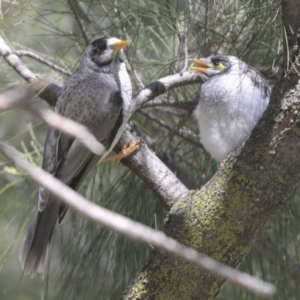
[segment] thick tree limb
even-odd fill
[[[168,210],[180,199],[188,193],[188,189],[184,186],[171,170],[165,166],[157,156],[150,150],[146,144],[142,141],[139,151],[134,155],[128,157],[122,160],[122,163],[130,169],[144,181],[150,189],[152,189],[155,193],[164,203]],[[120,145],[123,145],[125,141],[129,140],[132,143],[139,138],[128,130],[126,130],[116,148],[116,153],[121,149]]]
[[[300,164],[299,150],[300,146],[300,81],[294,87],[286,78],[274,88],[270,106],[240,153],[237,151],[238,157],[231,155],[211,180],[199,192],[190,192],[189,196],[183,198],[171,208],[166,226],[166,233],[183,243],[218,260],[235,267],[239,264],[250,248],[252,242],[260,235],[266,224],[272,220],[273,216],[281,211],[294,196],[299,186],[300,178],[299,168]],[[157,250],[153,254],[145,268],[136,279],[134,283],[125,295],[123,299],[173,299],[175,294],[177,299],[213,299],[218,293],[224,281],[212,277],[205,272],[199,272],[184,262]],[[185,282],[185,278],[191,278],[198,284],[188,289],[177,289]]]
[[[101,207],[88,200],[47,172],[27,162],[12,149],[3,143],[0,143],[0,152],[15,164],[17,168],[25,172],[32,179],[37,183],[45,188],[60,199],[63,203],[97,223],[115,231],[116,232],[132,239],[152,245],[166,251],[177,255],[186,260],[199,266],[215,275],[223,277],[251,291],[264,295],[273,295],[275,291],[275,287],[271,284],[263,282],[259,279],[221,264],[206,256],[201,254],[196,251],[181,244],[175,240],[166,236],[163,232],[157,231],[147,226],[143,225],[128,218]]]

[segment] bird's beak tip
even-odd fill
[[[112,49],[116,52],[120,50],[129,44],[129,42],[124,40],[120,40],[116,42],[112,47]]]
[[[192,58],[188,60],[195,63],[196,63],[200,60],[193,58]]]
[[[204,60],[194,58],[189,60],[192,61],[196,66],[188,68],[190,69],[188,70],[194,71],[201,74],[206,74],[206,72],[208,69],[212,69],[211,65],[208,64],[203,61]]]
[[[209,69],[207,68],[211,68],[211,66],[203,61],[204,60],[198,59],[190,59],[190,61],[191,61],[197,65],[197,67]]]
[[[189,67],[189,70],[200,73],[204,73],[202,72],[206,69],[202,68],[194,67]]]

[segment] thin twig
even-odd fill
[[[48,190],[65,204],[96,223],[134,240],[149,244],[179,256],[190,262],[215,275],[226,279],[250,291],[264,295],[272,296],[275,292],[275,286],[257,278],[220,263],[207,256],[203,255],[192,249],[187,247],[173,239],[167,236],[162,232],[151,228],[121,215],[99,206],[88,200],[54,177],[40,168],[27,162],[22,156],[13,149],[1,142],[0,145],[0,152],[15,164],[15,166],[27,174],[34,181]]]
[[[19,56],[20,57],[25,56],[30,57],[36,60],[41,63],[46,65],[57,71],[66,75],[70,76],[72,73],[61,67],[41,57],[35,53],[30,51],[24,50],[18,50],[13,52],[13,54],[15,54]]]
[[[300,282],[300,266],[297,262],[292,260],[287,254],[282,253],[277,249],[270,243],[264,240],[260,239],[256,241],[252,247],[254,250],[271,263],[278,265],[279,265],[280,269],[288,273],[295,281]]]
[[[77,15],[87,23],[92,25],[97,32],[101,31],[103,34],[108,35],[108,32],[104,29],[100,27],[97,23],[95,16],[91,10],[88,10],[88,12],[84,6],[84,3],[81,1],[76,0],[72,0],[73,8],[76,12]]]
[[[189,59],[188,50],[188,16],[189,8],[188,6],[190,2],[188,1],[187,0],[184,4],[184,32],[182,37],[183,41],[184,57],[184,66],[182,70],[182,71],[186,71],[188,68]]]
[[[3,19],[2,7],[1,0],[0,1],[0,19]]]
[[[277,81],[280,77],[280,68],[278,67],[270,67],[260,66],[256,66],[255,69],[259,72],[265,77],[269,80],[275,80]]]
[[[3,38],[0,35],[0,54],[13,69],[23,78],[28,82],[32,82],[38,78],[39,77],[35,74],[25,66],[16,54],[14,54]]]
[[[180,39],[180,35],[176,22],[176,18],[173,17],[171,9],[172,5],[170,4],[170,0],[165,0],[166,7],[169,14],[169,17],[174,31],[178,36],[179,40]]]
[[[141,89],[145,87],[145,86],[140,75],[137,72],[128,56],[125,57],[125,62],[130,68],[130,72],[134,79],[136,83],[140,90]],[[114,3],[114,14],[113,18],[111,18],[112,21],[117,30],[119,36],[122,36],[122,31],[120,26],[121,22],[121,17],[120,12],[118,8],[118,4],[117,0],[115,0]]]
[[[179,109],[171,107],[166,106],[168,107],[158,106],[160,107],[155,107],[155,111],[159,113],[163,113],[178,117],[182,118],[183,117],[189,116],[190,118],[191,114],[190,111],[183,111]]]
[[[198,142],[198,138],[197,135],[191,132],[187,132],[186,130],[181,129],[174,131],[174,126],[172,126],[161,120],[155,117],[153,114],[147,113],[144,111],[139,111],[139,113],[143,115],[150,120],[154,121],[155,122],[161,126],[167,129],[168,131],[173,132],[187,141],[197,146],[202,148],[203,147],[201,143]]]
[[[76,2],[73,1],[75,0],[68,0],[68,3],[72,11],[78,26],[82,34],[83,38],[85,41],[86,45],[90,44],[89,43],[89,40],[86,33],[80,20],[77,12],[78,10],[76,8]]]

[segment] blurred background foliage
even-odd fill
[[[28,50],[64,68],[68,74],[77,67],[86,43],[107,34],[131,41],[127,50],[128,66],[135,92],[157,79],[185,69],[188,63],[188,58],[208,56],[214,54],[227,54],[239,56],[251,65],[267,67],[280,65],[282,50],[282,39],[280,1],[264,0],[226,0],[221,1],[197,0],[116,0],[55,1],[31,0],[14,1],[2,0],[0,14],[0,33],[13,50]],[[0,299],[119,299],[124,290],[145,263],[152,247],[135,243],[96,226],[87,220],[69,212],[62,225],[57,226],[52,244],[50,262],[44,277],[38,276],[33,279],[23,276],[18,259],[18,251],[36,206],[38,187],[0,157]],[[159,98],[155,105],[149,104],[135,115],[133,120],[153,150],[178,176],[190,189],[199,188],[216,172],[217,165],[204,151],[197,138],[198,130],[192,116],[198,85],[177,89]],[[167,213],[160,202],[144,183],[122,165],[118,166],[108,163],[97,167],[89,176],[80,190],[83,195],[101,205],[152,227],[163,229],[163,221]],[[300,252],[299,235],[299,199],[295,199],[288,209],[270,224],[264,233],[264,240],[279,255],[273,264],[256,251],[252,250],[240,266],[242,270],[272,282],[279,288],[274,299],[299,299],[299,274],[298,261]],[[25,154],[30,161],[41,165],[46,126],[18,111],[0,112],[0,139],[13,145]],[[22,61],[34,72],[46,75],[63,83],[68,76],[28,56],[23,56]],[[25,81],[0,58],[0,92]],[[227,283],[217,299],[260,299]],[[280,261],[284,266],[288,256],[293,263],[294,278],[280,267]],[[42,107],[48,104],[34,98],[34,105]]]

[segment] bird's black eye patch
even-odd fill
[[[92,42],[92,45],[95,50],[93,51],[100,53],[106,50],[107,48],[107,39],[108,41],[107,37],[103,37],[105,38],[101,38]]]
[[[92,50],[90,54],[92,61],[99,67],[104,67],[110,64],[112,60],[112,57],[105,55],[105,53],[104,52],[108,49],[107,44],[109,37],[103,37],[91,43],[92,47]]]

